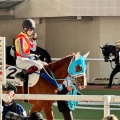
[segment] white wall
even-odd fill
[[[33,18],[38,17],[51,17],[68,16],[120,16],[120,9],[119,4],[120,6],[120,0],[24,0],[26,1],[22,3],[14,9],[14,13],[16,18],[24,18],[29,17]]]

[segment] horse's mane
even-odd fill
[[[115,48],[115,45],[112,45],[107,43],[102,47],[109,46],[114,46]]]
[[[60,69],[58,68],[65,64],[68,66],[70,62],[71,58],[72,60],[73,55],[68,55],[70,56],[67,56],[63,58],[62,58],[59,60],[52,62],[47,65],[44,66],[47,71],[52,70],[53,71],[57,69]]]
[[[108,53],[112,53],[115,57],[116,55],[116,49],[115,45],[111,45],[105,44],[102,49]]]
[[[115,45],[109,45],[108,43],[104,45],[103,48],[107,48],[108,49],[112,48],[115,49]]]

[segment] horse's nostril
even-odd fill
[[[77,65],[75,69],[77,73],[78,72],[82,70],[82,67],[79,65]]]

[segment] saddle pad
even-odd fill
[[[7,81],[15,85],[16,86],[23,86],[23,82],[21,81],[19,81],[21,80],[15,77],[15,76],[18,72],[22,72],[20,71],[22,70],[14,66],[8,66],[6,69],[6,81]],[[37,73],[33,73],[29,75],[28,86],[30,87],[34,86],[37,82],[40,76],[39,73],[40,75],[40,71],[37,71]]]

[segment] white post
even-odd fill
[[[111,96],[107,95],[105,95],[104,98],[104,117],[107,117],[105,116],[110,115],[110,106]]]
[[[2,85],[0,85],[0,120],[2,120],[2,113],[3,109],[2,104]]]
[[[2,107],[3,109],[2,104],[2,84],[5,84],[6,78],[6,43],[5,45],[6,41],[5,43],[5,37],[0,37],[0,120],[2,120],[2,109],[3,111]]]

